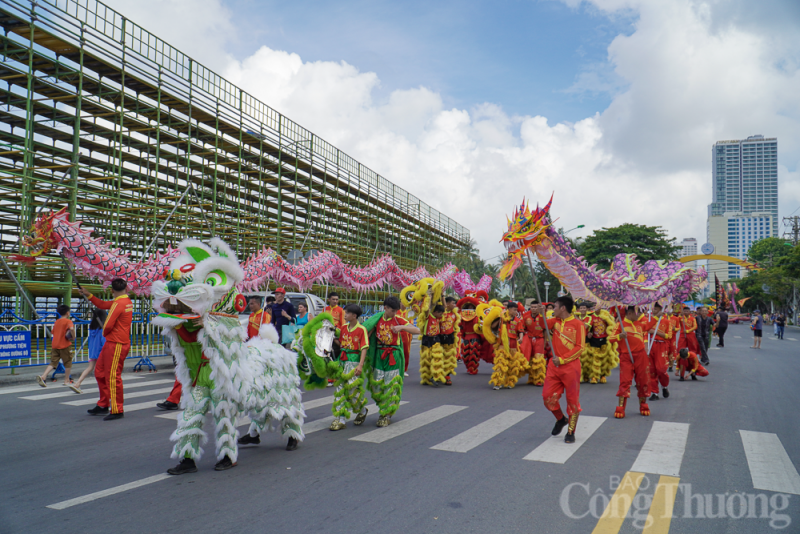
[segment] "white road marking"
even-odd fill
[[[747,460],[754,488],[781,493],[800,495],[800,476],[777,435],[772,433],[768,433],[739,430]]]
[[[465,453],[480,445],[530,416],[534,412],[511,410],[507,410],[443,442],[433,446],[431,449]]]
[[[171,477],[171,475],[164,473],[119,486],[100,491],[72,499],[49,505],[46,507],[57,510],[63,510],[70,507],[89,502],[109,496],[154,483]]]
[[[73,397],[77,394],[68,388],[63,388],[68,391],[63,391],[56,393],[52,393],[37,395],[18,397],[21,399],[38,401],[36,400],[44,400],[48,399],[72,396]],[[129,389],[147,387],[154,385],[168,383],[174,383],[174,379],[164,379],[162,380],[154,380],[126,385],[124,388],[125,392]],[[92,387],[90,388],[83,388],[82,390],[84,394],[89,393],[98,393],[98,387]]]
[[[312,433],[321,430],[328,429],[334,418],[332,415],[318,420],[307,422],[303,425],[303,430],[304,434]],[[366,406],[368,414],[377,414],[379,409],[376,404],[371,404]],[[400,406],[408,404],[408,401],[400,401]],[[353,416],[347,420],[349,421],[353,420],[355,416]]]
[[[564,464],[591,436],[607,419],[606,417],[584,416],[580,416],[578,422],[575,434],[576,443],[568,444],[564,442],[565,430],[559,436],[552,436],[523,458],[525,460],[538,461],[552,463]]]
[[[390,426],[371,431],[349,439],[349,440],[377,443],[382,443],[388,440],[414,430],[460,411],[467,408],[466,406],[443,405],[427,411],[393,423]]]
[[[132,398],[136,398],[171,392],[172,388],[170,385],[170,387],[136,392],[128,394],[123,392],[123,401]],[[79,400],[59,403],[59,404],[74,406],[80,406],[96,404],[98,399],[93,397],[88,399],[84,398]]]
[[[734,338],[738,339],[742,339],[742,336],[734,336]]]
[[[792,341],[799,341],[795,338],[785,338]]]
[[[688,438],[689,424],[655,421],[648,436],[630,471],[678,477]]]
[[[5,387],[0,388],[0,395],[7,394],[23,393],[31,391],[46,391],[54,389],[69,389],[65,386],[63,386],[63,377],[57,382],[48,382],[48,388],[43,388],[38,385],[28,386],[30,385]],[[122,377],[123,381],[141,379],[146,377],[129,374],[123,374]],[[35,381],[35,375],[31,375],[31,381]]]
[[[127,413],[146,409],[155,408],[159,400],[153,400],[149,401],[135,404],[124,404],[123,409],[124,412]]]

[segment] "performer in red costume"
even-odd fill
[[[118,278],[113,280],[111,285],[113,301],[104,301],[95,297],[84,287],[79,290],[95,307],[106,310],[110,310],[103,327],[103,332],[106,342],[98,358],[95,372],[95,376],[100,392],[100,398],[96,406],[87,412],[92,415],[108,414],[103,420],[114,420],[124,417],[123,402],[123,388],[121,376],[125,360],[130,349],[130,333],[132,321],[133,305],[127,294],[127,281]]]
[[[697,329],[697,323],[695,317],[691,315],[690,309],[688,306],[684,306],[682,315],[680,318],[680,326],[681,332],[677,344],[677,350],[688,348],[690,352],[699,352],[698,344],[695,332]]]
[[[517,325],[517,329],[521,336],[520,349],[529,363],[528,371],[529,375],[527,383],[538,386],[543,386],[545,379],[546,368],[545,353],[545,337],[546,325],[543,317],[539,312],[538,301],[534,300],[531,305],[531,309],[525,312]]]
[[[620,362],[620,384],[617,394],[619,401],[614,416],[619,419],[624,418],[626,406],[634,376],[636,381],[637,394],[639,398],[640,415],[650,416],[649,407],[647,403],[650,377],[650,364],[645,345],[646,333],[640,320],[640,315],[635,306],[628,306],[622,322],[609,337],[609,341],[618,341],[618,346]]]
[[[546,322],[551,333],[554,355],[549,361],[542,395],[545,407],[553,413],[557,421],[552,431],[552,435],[559,435],[565,426],[569,425],[565,439],[565,443],[574,443],[577,421],[581,409],[579,400],[580,390],[581,366],[579,358],[585,346],[585,324],[571,314],[575,301],[569,296],[561,296],[554,302],[553,318]],[[567,399],[567,414],[569,418],[565,417],[560,407],[560,397],[565,391]],[[536,305],[539,314],[545,314],[545,309],[540,305]]]
[[[692,380],[697,380],[697,376],[700,376],[704,377],[709,375],[709,372],[700,363],[696,353],[692,352],[685,348],[679,352],[678,367],[680,370],[680,381],[684,381],[685,373],[688,371]]]
[[[668,372],[672,372],[673,368],[678,356],[677,342],[678,340],[678,334],[680,330],[681,319],[680,314],[681,304],[675,304],[672,313],[669,317],[673,335],[669,345],[669,365]]]
[[[483,342],[482,336],[478,334],[475,327],[479,324],[475,309],[480,302],[474,295],[468,295],[460,299],[457,304],[461,318],[459,335],[461,339],[461,357],[467,369],[468,374],[475,375],[478,371],[481,349]]]
[[[262,324],[271,324],[271,316],[270,312],[262,308],[262,300],[260,296],[250,297],[248,305],[251,312],[249,316],[247,331],[248,340],[258,336]]]
[[[650,401],[659,399],[659,383],[662,388],[663,397],[668,399],[669,395],[668,384],[669,386],[668,361],[668,353],[669,347],[672,337],[672,326],[668,315],[664,313],[661,305],[657,303],[654,306],[654,313],[649,322],[648,327],[648,332],[653,335],[649,353],[651,382],[650,380]]]
[[[413,337],[409,332],[401,331],[401,337],[405,361],[404,366],[404,376],[409,376],[408,371],[409,364],[410,348]],[[411,322],[408,316],[408,310],[401,303],[402,309],[398,311],[396,315],[404,319],[407,323]]]

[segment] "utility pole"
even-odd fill
[[[800,242],[800,216],[795,216],[791,217],[784,217],[782,222],[787,226],[787,230],[784,234],[784,237],[791,241],[792,245],[797,247]],[[797,284],[793,283],[793,304],[792,308],[794,323],[796,326],[798,323],[798,302]]]

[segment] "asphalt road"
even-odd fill
[[[491,367],[483,363],[478,376],[469,376],[461,365],[451,387],[420,387],[414,361],[404,392],[405,403],[388,429],[376,429],[377,414],[371,412],[364,425],[333,433],[325,429],[310,433],[296,451],[285,452],[285,440],[276,434],[267,435],[260,446],[241,448],[238,467],[224,472],[214,472],[213,442],[208,444],[197,474],[151,479],[173,466],[169,436],[176,424],[152,407],[129,412],[123,420],[108,422],[85,414],[90,405],[76,406],[61,403],[92,399],[96,394],[38,397],[67,391],[60,385],[20,392],[20,386],[0,389],[0,426],[2,433],[0,492],[0,533],[173,532],[478,533],[546,532],[550,533],[641,532],[649,513],[655,517],[647,532],[698,533],[760,533],[783,527],[783,532],[800,532],[800,431],[795,410],[800,403],[799,373],[800,337],[794,330],[782,342],[767,335],[759,352],[748,348],[752,340],[747,326],[731,326],[725,349],[711,351],[710,376],[696,381],[672,382],[670,399],[651,402],[652,417],[641,417],[632,405],[625,420],[613,419],[618,381],[616,370],[607,384],[584,385],[581,390],[582,413],[575,446],[547,440],[555,419],[542,406],[541,389],[521,383],[513,390],[493,391],[488,383]],[[164,372],[127,379],[128,406],[164,399],[172,374]],[[305,394],[304,402],[319,401],[307,411],[307,424],[330,416],[329,389]],[[614,492],[621,503],[627,493],[633,502],[629,510],[599,519]],[[663,511],[672,486],[676,488],[671,521]],[[420,425],[401,434],[412,422]],[[379,442],[387,431],[394,437]],[[143,484],[126,490],[123,484]]]

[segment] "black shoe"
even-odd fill
[[[680,377],[679,380],[679,381],[683,382],[681,381],[685,381],[684,377]]]
[[[665,399],[669,397],[670,394],[667,388],[663,386],[662,391],[663,396]]]
[[[236,466],[238,463],[233,463],[230,458],[226,455],[223,459],[216,463],[214,469],[217,471],[221,471],[229,469]]]
[[[167,473],[171,475],[178,475],[197,472],[197,468],[195,463],[193,459],[188,458],[184,458],[176,467],[168,469]]]
[[[107,407],[101,407],[97,405],[93,408],[86,411],[91,415],[104,415],[109,414],[109,408]]]
[[[692,374],[691,377],[692,380],[695,381],[697,380],[697,378],[695,374]]]
[[[673,368],[671,365],[668,369],[669,374],[670,373],[673,372]]]
[[[657,394],[653,393],[649,398],[650,402],[651,401],[659,400],[659,396]]]
[[[575,436],[574,432],[568,432],[566,433],[564,442],[567,443],[574,443],[575,441]]]
[[[723,347],[723,345],[717,344],[716,347]]]
[[[260,444],[260,436],[253,437],[248,433],[238,439],[237,444],[240,445],[246,445],[251,444],[256,445]]]
[[[563,429],[568,423],[568,419],[567,417],[563,417],[557,421],[551,433],[554,436],[559,435]]]
[[[296,450],[299,444],[298,440],[297,439],[293,437],[289,437],[288,442],[286,448],[287,451],[291,451]]]
[[[157,407],[163,410],[175,410],[179,408],[179,405],[168,400],[163,402],[159,403],[156,404]]]
[[[104,421],[108,421],[113,420],[120,419],[124,417],[124,412],[114,414],[110,414],[103,418]]]

